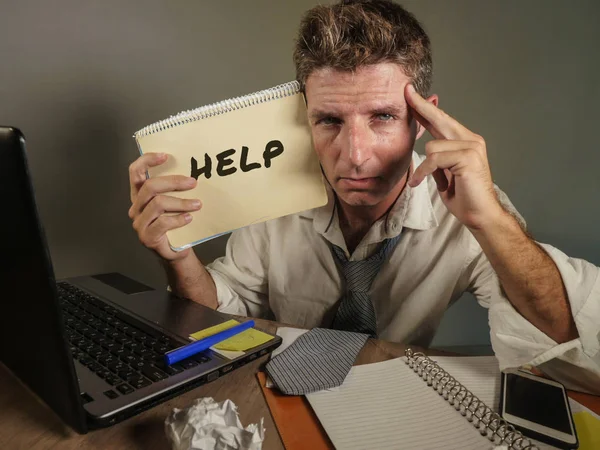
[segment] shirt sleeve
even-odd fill
[[[206,267],[213,279],[217,290],[218,311],[238,315],[267,318],[269,312],[268,293],[268,260],[269,250],[266,224],[262,223],[236,230],[232,233],[227,243],[225,256],[218,258]]]
[[[501,369],[529,364],[537,366],[550,376],[560,381],[569,388],[600,394],[600,269],[587,261],[570,257],[559,250],[547,244],[538,244],[553,260],[559,271],[566,289],[568,300],[579,336],[577,339],[560,344],[556,342],[524,318],[512,305],[506,296],[490,263],[473,238],[478,253],[467,269],[469,280],[469,291],[474,294],[480,304],[489,309],[489,321],[491,332],[491,341]]]
[[[495,273],[483,252],[473,262],[470,271],[471,284],[468,290],[474,294],[480,304],[489,309],[490,334],[492,345],[501,369],[529,364],[537,366],[550,376],[560,381],[569,388],[600,394],[600,357],[599,346],[600,320],[600,283],[599,268],[581,259],[571,258],[549,245],[540,244],[553,260],[558,268],[566,288],[569,303],[579,335],[577,339],[560,344],[556,342],[524,318],[512,305],[504,293]]]

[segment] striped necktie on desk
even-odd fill
[[[333,321],[332,328],[336,329],[368,334],[372,337],[377,337],[377,323],[375,311],[370,296],[369,291],[374,280],[383,264],[400,239],[401,235],[384,240],[377,252],[371,256],[361,261],[349,261],[344,251],[337,246],[332,245],[332,251],[341,266],[346,283],[346,290],[342,297],[340,304]]]
[[[342,384],[361,349],[369,337],[363,334],[319,328],[315,328],[299,337],[284,351],[272,358],[270,362],[266,364],[265,370],[273,382],[283,394],[294,395],[301,395],[335,387]]]

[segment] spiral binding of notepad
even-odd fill
[[[254,105],[294,95],[300,92],[300,84],[296,81],[292,81],[274,87],[238,97],[231,98],[191,110],[185,111],[145,127],[134,134],[135,138],[146,136],[165,130],[182,125],[222,114]]]
[[[422,353],[407,349],[405,353],[408,365],[422,378],[470,422],[476,427],[481,434],[486,437],[496,445],[507,445],[510,450],[539,450],[539,448],[526,438],[510,424],[505,421],[501,416],[486,405],[443,369],[434,361]]]

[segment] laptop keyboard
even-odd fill
[[[208,357],[198,354],[171,366],[164,365],[164,353],[182,345],[180,343],[136,320],[132,317],[103,302],[96,297],[66,282],[58,282],[57,287],[66,329],[65,334],[69,342],[72,357],[102,378],[115,389],[103,392],[110,399],[125,395],[181,372],[209,361]]]

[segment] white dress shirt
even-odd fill
[[[388,214],[374,224],[353,253],[349,255],[338,221],[332,194],[326,206],[247,227],[233,232],[227,244],[225,255],[206,267],[215,281],[220,311],[241,315],[269,318],[307,328],[327,327],[331,324],[343,291],[343,281],[331,250],[331,243],[342,248],[351,260],[361,260],[373,254],[384,239],[402,234],[401,239],[376,277],[371,288],[371,298],[376,312],[378,337],[385,340],[428,347],[446,309],[466,291],[473,293],[480,305],[488,308],[492,346],[502,369],[527,364],[535,365],[572,388],[600,393],[600,269],[586,261],[570,257],[549,245],[541,244],[557,265],[565,285],[579,338],[559,345],[518,313],[503,294],[496,275],[476,239],[445,207],[438,193],[435,182],[431,176],[415,188],[406,187]],[[505,194],[498,190],[499,201],[523,223]],[[424,158],[413,152],[413,167],[417,167]]]

